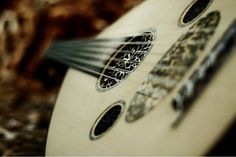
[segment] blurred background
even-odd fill
[[[67,69],[64,65],[48,60],[43,57],[46,50],[54,40],[62,39],[64,40],[78,38],[92,38],[132,8],[139,4],[144,0],[1,0],[0,3],[0,155],[6,156],[11,155],[44,155],[47,132],[53,108],[61,85]]]

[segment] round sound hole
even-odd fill
[[[202,15],[209,6],[213,0],[194,0],[185,10],[182,14],[180,19],[179,22],[180,26],[184,26],[189,24],[195,21],[196,19]]]
[[[125,102],[123,101],[119,101],[113,104],[104,111],[95,122],[90,132],[90,139],[93,140],[97,139],[103,136],[106,132],[112,128],[112,127],[116,122],[121,115],[124,109]]]
[[[141,63],[145,58],[150,51],[153,46],[153,42],[155,39],[156,34],[156,30],[153,28],[151,28],[144,31],[144,32],[139,35],[132,37],[128,38],[128,39],[125,43],[120,46],[107,63],[103,70],[103,71],[100,76],[97,83],[97,87],[98,91],[105,91],[112,88],[117,85],[123,80],[127,78]]]

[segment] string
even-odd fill
[[[95,43],[104,42],[106,43],[112,41],[119,41],[132,38],[147,35],[145,34],[149,34],[146,36],[152,35],[156,32],[143,32],[141,33],[132,34],[129,36],[122,37],[116,38],[104,38],[88,39],[77,39],[66,41],[62,40],[58,40],[54,43],[57,44],[57,43],[59,44],[68,43],[66,44],[71,43],[80,44]]]
[[[92,73],[98,76],[104,76],[111,79],[118,81],[116,82],[122,81],[118,79],[107,75],[101,73],[94,70],[87,68],[89,67],[81,66],[72,62],[68,61],[65,59],[60,58],[60,56],[55,56],[47,55],[47,57],[52,58],[50,59],[56,60],[66,65],[68,65],[73,68],[87,72]]]
[[[78,65],[77,63],[74,63],[70,61],[68,61],[64,59],[62,59],[58,56],[49,56],[51,55],[47,56],[48,57],[63,64],[67,65],[72,68],[82,71],[89,73],[91,73],[95,75],[96,77],[100,77],[103,76],[107,78],[113,79],[114,80],[118,83],[124,80],[122,79],[120,80],[114,77],[107,75],[91,69],[85,66]],[[131,84],[140,83],[140,79],[139,81],[137,80],[132,80],[134,81],[130,82]],[[128,73],[126,77],[130,75]]]
[[[66,54],[65,51],[61,51],[61,50],[65,50],[65,48],[59,48],[59,53],[54,49],[58,49],[58,47],[49,49],[52,51],[48,51],[51,53],[47,53],[47,55],[48,57],[58,61],[73,68],[84,71],[85,72],[94,74],[98,77],[104,76],[104,77],[112,79],[116,81],[117,83],[123,80],[123,78],[121,79],[120,80],[114,77],[106,75],[106,74],[99,72],[100,71],[104,69],[105,64],[101,62],[98,64],[95,63],[90,61],[81,59],[81,52],[79,53],[74,53],[71,49],[67,49]],[[106,69],[109,69],[113,71],[120,71],[125,72],[127,73],[125,77],[127,77],[132,71],[133,73],[135,68],[136,70],[136,66],[133,70],[127,71],[123,69],[118,69],[113,67],[107,66],[106,65]],[[91,53],[91,48],[89,49],[87,49],[87,53],[85,56],[84,54],[85,58],[87,54],[92,54]],[[120,50],[119,53],[120,53],[123,51],[125,53],[129,53],[131,52],[127,50]],[[99,71],[97,70],[93,70],[93,68],[91,68],[91,66],[98,68],[99,68]],[[109,56],[110,55],[116,51],[118,49],[113,49],[112,53],[109,53]],[[140,79],[139,81],[133,80],[133,82],[139,82],[140,84]],[[99,53],[101,52],[100,48],[99,51],[95,51]],[[160,65],[160,64],[157,66],[167,66],[165,65]],[[73,55],[77,56],[75,59],[73,56]],[[95,58],[93,59],[97,60],[99,59]],[[177,67],[173,67],[176,69],[177,69]],[[140,72],[143,73],[144,71]],[[110,58],[110,57],[111,56],[107,57]],[[134,72],[137,73],[137,72],[138,71]],[[67,53],[70,52],[72,53]],[[158,54],[161,55],[163,54]],[[99,60],[102,61],[104,60]]]
[[[111,56],[115,51],[118,51],[118,53],[123,53],[121,54],[130,53],[136,50],[117,50],[117,48],[104,48],[102,49],[94,47],[84,48],[76,47],[64,48],[66,47],[61,48],[57,47],[54,46],[54,47],[49,48],[48,54],[51,51],[57,51],[57,53],[61,53],[73,56],[79,57],[94,58],[96,59],[96,55],[100,55],[100,57],[100,58],[106,56],[107,58]],[[161,53],[157,53],[153,54],[153,53],[149,55],[154,55],[159,56],[164,55]],[[136,53],[134,54],[141,53],[149,53],[146,51],[136,51]],[[104,54],[108,54],[107,56]],[[101,54],[102,54],[104,55],[101,56]]]
[[[96,77],[100,77],[102,76],[108,78],[109,78],[116,81],[117,82],[116,84],[124,80],[124,78],[119,79],[105,74],[92,69],[87,66],[80,64],[82,63],[78,64],[78,62],[75,62],[75,63],[70,60],[68,60],[64,58],[63,59],[59,56],[54,55],[50,56],[51,55],[47,56],[48,57],[52,59],[62,63],[63,64],[68,65],[68,66],[78,70],[83,71],[87,73],[90,73],[96,76]],[[135,78],[139,78],[140,77],[135,77],[130,83],[133,84],[135,84],[143,82],[143,80],[139,80],[135,79]],[[137,75],[137,71],[129,71],[129,72],[125,77],[125,78],[129,76],[131,72],[136,73],[135,75]],[[161,76],[159,77],[158,77],[161,82],[163,80],[167,78]],[[157,66],[168,66],[166,65],[160,65],[160,64]],[[172,67],[175,69],[177,69],[177,67],[175,66]],[[142,73],[143,75],[143,72]],[[150,72],[149,73],[150,75]]]
[[[90,39],[86,39],[80,40],[82,39],[76,39],[67,41],[63,40],[58,40],[56,41],[51,45],[56,46],[64,46],[69,47],[73,45],[75,45],[83,47],[89,46],[102,45],[100,46],[105,45],[109,43],[110,46],[110,43],[116,43],[120,45],[125,44],[127,45],[132,44],[140,44],[148,43],[150,42],[144,42],[146,41],[142,42],[132,41],[127,41],[125,40],[132,39],[133,39],[137,37],[153,36],[155,39],[155,34],[156,32],[152,31],[154,32],[149,31],[151,32],[146,32],[134,34],[130,36],[123,37],[117,38],[102,38]],[[175,32],[176,34],[176,31],[182,31],[180,30],[176,30]],[[156,41],[153,41],[149,43],[153,43]],[[167,35],[166,33],[162,33],[165,35]],[[159,35],[160,34],[162,34],[160,31]],[[172,34],[170,31],[169,34]]]
[[[49,57],[53,59],[55,55],[56,58],[57,56],[57,59],[63,60],[67,60],[66,64],[70,66],[71,65],[67,63],[73,62],[75,64],[82,66],[93,66],[100,69],[101,70],[105,67],[104,60],[96,60],[96,62],[94,61],[88,61],[87,59],[79,58],[80,57],[75,58],[67,55],[59,55],[59,54],[55,52],[50,52],[52,53],[47,53],[47,57]],[[106,70],[107,69],[115,71],[119,71],[126,72],[128,74],[132,72],[133,72],[133,70],[129,70],[121,69],[109,66],[106,66]],[[168,68],[173,68],[177,70],[182,70],[182,67],[174,66],[168,66]],[[158,66],[166,66],[168,65],[164,65],[158,64]],[[139,72],[142,73],[147,71],[141,71],[143,72]],[[115,60],[114,58],[113,60]],[[120,59],[119,61],[121,61]],[[137,64],[136,66],[138,66]],[[99,74],[101,74],[100,72]]]
[[[47,53],[51,53],[54,52],[60,54],[62,54],[73,57],[82,57],[89,58],[98,59],[98,55],[99,55],[99,58],[106,57],[108,57],[105,59],[109,59],[114,52],[114,51],[105,52],[105,51],[100,52],[96,50],[92,50],[88,49],[88,50],[79,51],[72,49],[68,50],[70,49],[64,49],[66,50],[60,49],[49,49]],[[118,50],[118,53],[129,54],[133,51],[131,50]],[[132,50],[135,51],[135,54],[140,53],[144,53],[142,54],[146,55],[150,52],[144,51],[138,51]],[[159,54],[161,53],[155,55],[159,56],[161,56],[164,54]],[[121,60],[117,59],[114,59],[117,61],[123,61],[120,59]],[[97,52],[99,53],[95,53],[95,52]],[[100,53],[101,53],[101,54],[97,54]],[[92,52],[93,52],[94,52],[93,54]]]
[[[59,41],[53,44],[46,54],[46,56],[50,58],[58,61],[71,67],[73,67],[80,70],[102,76],[102,75],[108,78],[110,78],[117,81],[121,81],[116,78],[99,73],[97,69],[97,71],[92,69],[92,67],[99,68],[100,72],[104,67],[105,66],[104,61],[107,61],[116,50],[117,52],[117,48],[121,46],[134,45],[138,45],[151,44],[155,42],[153,41],[146,41],[142,42],[136,41],[131,41],[134,39],[138,37],[140,36],[131,36],[133,37],[125,37],[113,39],[93,39],[85,40],[63,41]],[[106,66],[106,70],[107,69],[114,71],[120,71],[125,72],[127,76],[128,75],[132,72],[135,67],[129,71],[130,70],[121,69],[114,67]],[[125,50],[118,50],[118,53],[131,53],[132,49],[131,51]],[[148,34],[148,36],[153,35],[151,32],[145,33],[147,32],[141,34],[140,37],[145,37],[146,34]],[[104,55],[104,52],[106,52],[105,59],[101,60],[101,51]],[[124,60],[114,58],[113,61],[122,61]],[[136,62],[134,66],[138,66],[140,63]],[[99,54],[99,57],[94,56],[94,54]],[[86,59],[90,58],[90,60],[86,60],[82,57],[88,58]],[[124,64],[121,62],[119,62],[120,65]],[[91,61],[92,57],[95,61]],[[79,51],[79,54],[74,52]],[[142,53],[140,52],[133,52],[136,53]],[[144,58],[146,54],[144,54]],[[126,40],[128,41],[123,41]]]
[[[56,43],[52,44],[52,47],[65,48],[70,48],[68,49],[72,48],[83,49],[92,48],[90,47],[95,48],[114,48],[119,47],[133,45],[131,46],[136,45],[138,45],[143,46],[149,44],[153,44],[157,42],[155,41],[142,41],[144,42],[134,41],[118,42],[114,42],[110,41],[110,42],[99,43],[87,44],[80,44],[74,43],[76,44],[65,43],[67,42],[61,43],[62,44]],[[162,43],[158,42],[158,44],[159,46],[166,45],[166,43]]]
[[[92,62],[84,59],[78,58],[73,58],[66,56],[59,56],[59,55],[57,56],[57,54],[48,54],[48,58],[49,57],[53,58],[55,56],[59,57],[60,59],[64,59],[70,62],[74,62],[74,64],[76,64],[80,65],[85,64],[91,66],[93,66],[97,68],[103,69],[105,66],[106,65],[101,62]],[[131,73],[132,71],[127,70],[113,67],[109,66],[106,66],[106,70],[107,69],[115,71],[121,71],[127,73]]]
[[[104,62],[108,61],[111,56],[110,55],[106,55],[106,58],[101,58],[103,57],[89,54],[84,53],[86,54],[75,53],[71,52],[67,53],[59,53],[59,51],[55,51],[51,49],[51,50],[47,52],[49,53],[45,53],[48,55],[61,55],[62,59],[64,57],[68,59],[75,60],[79,61],[83,59],[85,60],[85,58],[87,62],[92,64],[92,63],[97,61],[97,62],[99,61],[104,63]],[[137,61],[133,61],[131,56],[129,60],[128,59],[127,63],[131,63],[132,65],[132,63],[139,64]],[[113,58],[112,60],[115,61],[120,62],[124,62],[124,60],[122,59]],[[147,63],[150,64],[154,64],[151,62],[145,62],[144,66],[145,65],[147,65]],[[148,54],[144,54],[143,58],[144,57],[146,56],[144,55],[148,55]],[[90,59],[89,61],[87,60]],[[81,61],[84,62],[86,61]],[[104,64],[103,66],[105,66]],[[160,55],[161,57],[161,54]]]
[[[55,44],[49,49],[53,49],[64,52],[65,50],[68,54],[68,52],[75,51],[81,51],[77,53],[80,53],[89,52],[89,54],[93,53],[97,53],[110,54],[116,52],[119,47],[124,46],[128,46],[126,45],[116,45],[109,43],[110,44],[105,43],[100,46],[84,46],[74,45],[66,44],[64,41],[63,44]],[[126,50],[119,50],[119,53],[130,53],[130,51]],[[150,43],[148,44],[154,43],[154,41],[152,42],[148,41],[150,42],[140,42],[138,43],[143,43],[138,45],[144,46],[146,46],[142,44],[145,43]],[[153,53],[150,55],[160,55],[160,53]],[[160,46],[160,43],[157,44]],[[66,50],[71,50],[69,51]],[[72,52],[75,53],[77,52]],[[135,44],[137,44],[136,42]]]
[[[130,52],[135,51],[139,53],[145,53],[148,51],[132,50],[120,50],[116,48],[117,49],[109,49],[111,48],[104,49],[106,48],[102,49],[100,49],[93,47],[95,48],[79,49],[81,48],[76,49],[72,48],[68,49],[69,48],[58,48],[54,47],[52,48],[47,49],[49,50],[53,50],[58,52],[59,53],[68,53],[72,54],[76,55],[74,54],[79,54],[84,53],[91,56],[93,55],[97,55],[106,54],[111,55],[115,52],[118,51],[116,52],[124,54],[127,53],[132,53]],[[163,54],[157,53],[154,55],[161,55]]]
[[[96,64],[100,62],[94,62],[88,61],[84,59],[76,58],[71,58],[67,56],[57,56],[60,57],[70,62],[70,61],[73,62],[78,65],[84,64],[96,67],[97,68],[102,68],[100,69],[104,68],[105,65],[103,64],[98,65],[100,64]],[[116,68],[108,66],[106,66],[106,70],[107,69],[115,71],[120,71],[124,72],[129,73],[132,72],[124,69],[122,69]],[[57,55],[50,54],[47,56],[52,58]]]
[[[111,55],[116,49],[112,49],[112,50],[106,57],[101,60],[101,55],[97,57],[98,56],[93,56],[95,55],[90,53],[92,52],[96,52],[97,53],[104,52],[106,51],[97,50],[97,47],[94,51],[94,47],[90,47],[90,48],[84,51],[79,51],[81,52],[77,53],[73,51],[74,49],[59,48],[55,46],[54,46],[50,48],[47,54],[50,54],[52,59],[54,54],[55,55],[59,55],[60,52],[61,58],[65,58],[70,60],[71,61],[77,62],[76,64],[82,63],[87,65],[91,65],[97,67],[102,68],[106,65],[102,62],[108,61],[108,60],[111,56]],[[119,53],[130,53],[130,51],[126,50],[119,50],[118,54]],[[124,71],[128,73],[132,72],[131,71],[127,71],[123,69],[115,69],[117,70]],[[124,61],[124,60],[114,58],[116,59],[111,59],[114,61]],[[114,67],[107,66],[107,70],[108,69],[114,70]],[[100,64],[97,64],[93,61],[91,61],[92,59],[98,62],[100,59]],[[132,64],[135,61],[130,60],[127,62]],[[83,59],[82,58],[84,57],[91,60],[88,61]],[[140,64],[141,63],[135,62],[135,64]],[[138,53],[142,53],[139,51],[135,52]],[[146,64],[143,65],[147,65],[147,62],[143,62]],[[156,54],[160,56],[163,54]],[[147,51],[143,51],[141,52],[145,52]],[[80,49],[81,48],[77,49],[80,50]],[[104,49],[107,50],[107,49],[108,48]],[[87,52],[87,53],[84,52],[88,51]],[[148,54],[143,54],[146,55]],[[137,66],[139,65],[135,65]],[[75,57],[77,58],[74,58]]]
[[[156,41],[131,41],[133,40],[129,41],[115,41],[111,40],[111,41],[98,42],[84,43],[76,42],[76,41],[72,43],[70,41],[68,42],[58,42],[60,43],[56,42],[52,45],[55,46],[59,46],[57,47],[67,46],[65,47],[76,46],[74,45],[81,47],[96,46],[102,46],[106,45],[107,46],[111,46],[111,44],[124,45],[137,45],[144,44],[153,43]]]
[[[76,47],[74,47],[78,49],[74,49],[72,48],[68,49],[64,47],[63,48],[59,48],[55,46],[48,49],[52,51],[52,50],[57,51],[54,55],[56,55],[56,53],[60,53],[61,52],[63,57],[67,57],[67,60],[68,59],[73,57],[80,58],[86,58],[92,60],[92,59],[95,60],[95,61],[100,59],[102,62],[101,57],[102,58],[100,54],[99,55],[99,57],[95,56],[94,53],[97,55],[96,53],[103,53],[110,54],[108,55],[103,55],[103,57],[104,61],[103,62],[107,61],[109,61],[108,60],[114,52],[115,51],[117,51],[117,49],[110,49],[110,51],[108,52],[105,51],[109,49],[107,48],[106,47],[103,51],[100,49],[95,48],[97,47],[90,47],[86,49],[82,49]],[[118,50],[118,53],[130,53],[130,51],[128,50]],[[116,58],[111,60],[115,61],[123,61],[122,59],[118,59],[117,60]],[[158,53],[154,55],[162,56],[164,54],[162,53]],[[145,62],[142,64],[147,65],[147,63],[155,64],[152,62]],[[145,52],[147,51],[137,51],[136,54],[139,53]],[[128,63],[133,63],[132,60],[129,60]],[[105,66],[104,63],[103,65],[99,65],[99,67],[104,66]],[[77,59],[77,61],[81,61],[81,59]],[[75,52],[76,51],[80,51],[79,53]],[[114,68],[112,67],[107,67],[110,68]],[[82,61],[83,63],[86,61]],[[88,61],[91,62],[92,65],[92,61]],[[51,51],[47,52],[50,53],[50,52]],[[137,64],[137,62],[134,63]],[[84,50],[82,51],[80,50]],[[69,58],[68,57],[69,56],[70,56]],[[105,56],[105,59],[104,57]]]

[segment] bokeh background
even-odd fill
[[[50,44],[56,40],[61,39],[65,40],[74,39],[92,38],[115,21],[125,13],[142,2],[144,0],[1,0],[0,3],[0,155],[6,156],[13,155],[44,155],[45,151],[46,139],[50,119],[57,96],[68,67],[44,58],[44,54]]]

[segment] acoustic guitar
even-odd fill
[[[48,133],[46,155],[173,155],[205,155],[222,136],[235,119],[236,113],[236,51],[235,47],[236,31],[236,0],[147,0],[136,7],[96,37],[90,41],[68,41],[55,43],[49,50],[48,56],[71,66],[67,73],[55,106]]]

